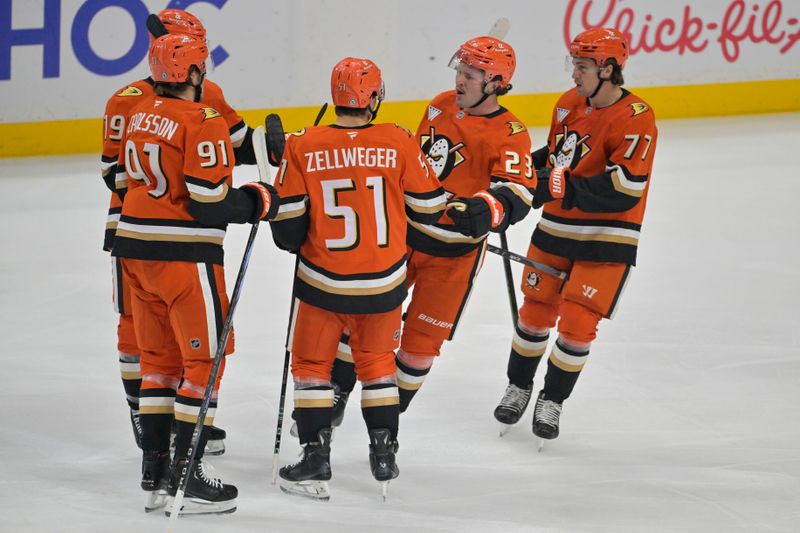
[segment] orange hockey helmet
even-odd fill
[[[608,59],[615,59],[620,68],[623,69],[629,54],[627,42],[623,34],[615,29],[598,27],[587,30],[576,36],[571,43],[569,48],[571,57],[581,57],[594,59],[600,68],[604,67]]]
[[[167,30],[171,33],[188,35],[196,37],[202,40],[206,39],[206,31],[203,25],[197,17],[186,11],[178,9],[166,9],[159,12],[158,16]]]
[[[510,82],[515,70],[516,63],[515,54],[513,48],[503,41],[489,36],[481,36],[470,40],[460,46],[449,62],[450,68],[456,68],[460,62],[484,71],[484,82],[489,83],[496,77],[500,76],[500,88],[506,87]]]
[[[350,108],[368,108],[372,94],[377,94],[379,103],[384,99],[385,91],[380,70],[376,64],[368,59],[348,57],[339,62],[333,69],[331,77],[331,92],[334,105]]]
[[[197,67],[201,74],[205,74],[206,70],[205,62],[208,57],[208,49],[204,40],[189,35],[173,34],[167,34],[156,39],[151,46],[149,54],[149,63],[153,80],[157,83],[183,83],[189,80],[189,73],[192,66]]]

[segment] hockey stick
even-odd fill
[[[291,350],[292,332],[292,326],[294,322],[295,304],[294,290],[292,292],[289,317],[285,345],[284,363],[282,375],[282,382],[279,402],[277,426],[274,446],[271,484],[276,484],[277,480],[279,458],[282,436],[282,428],[285,409],[285,403]],[[321,107],[316,117],[313,125],[317,126],[322,119],[328,106],[326,101]],[[294,275],[293,280],[296,276],[299,263],[299,252],[295,264]]]
[[[146,20],[146,26],[149,32],[154,38],[158,38],[169,33],[164,24],[156,14],[149,14]]]
[[[219,340],[210,374],[193,432],[188,452],[188,460],[186,466],[182,469],[179,483],[170,513],[167,531],[170,533],[174,531],[174,526],[183,506],[183,502],[191,471],[194,464],[202,430],[210,404],[214,387],[222,361],[225,356],[225,349],[232,325],[233,316],[239,299],[243,282],[249,263],[259,224],[258,220],[252,225],[231,298],[229,308]],[[271,183],[271,175],[267,161],[266,139],[263,128],[259,126],[253,133],[253,140],[260,180]]]
[[[505,17],[499,17],[495,22],[489,32],[488,36],[501,40],[503,40],[508,33],[510,29],[510,21]]]
[[[569,279],[569,274],[561,271],[549,266],[512,252],[505,248],[501,248],[487,243],[487,249],[488,251],[507,258],[512,261],[531,267],[545,273],[559,278],[565,281]]]
[[[507,255],[503,255],[502,258],[510,307],[514,326],[515,328],[518,320],[518,309],[515,289],[516,290],[509,258]],[[508,250],[509,246],[508,245],[506,231],[501,231],[500,236],[501,246],[503,250]]]

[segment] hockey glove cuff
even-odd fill
[[[280,203],[280,198],[276,189],[271,185],[267,183],[259,181],[260,182],[253,182],[243,185],[240,189],[245,192],[255,201],[255,207],[253,215],[249,222],[254,223],[260,220],[272,220],[277,214]]]
[[[486,191],[481,191],[469,198],[457,198],[447,204],[447,215],[453,220],[456,230],[465,235],[477,238],[485,236],[491,230],[497,228],[502,224],[505,214],[504,205],[493,195]]]
[[[568,185],[567,181],[570,174],[568,167],[557,167],[553,168],[545,167],[536,169],[537,181],[533,203],[532,204],[533,208],[539,208],[544,204],[554,200],[564,198],[565,193]]]

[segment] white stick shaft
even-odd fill
[[[184,495],[184,491],[179,489],[177,491],[173,501],[172,509],[171,510],[167,528],[167,533],[174,533],[178,517],[183,504]]]

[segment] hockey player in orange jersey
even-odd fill
[[[186,468],[189,444],[211,370],[221,328],[228,308],[223,265],[223,241],[227,223],[244,223],[267,219],[277,213],[279,199],[273,187],[257,181],[237,189],[232,187],[234,152],[225,117],[200,99],[208,50],[204,40],[185,35],[166,34],[153,42],[148,56],[156,93],[131,109],[121,138],[116,188],[124,200],[112,247],[112,255],[120,260],[122,271],[129,281],[136,342],[141,352],[140,412],[143,458],[141,486],[148,494],[145,510],[153,510],[166,503],[165,483],[170,471],[169,462],[170,428],[176,418],[175,452],[168,490],[174,496],[181,470]],[[217,394],[224,367],[222,363],[198,447],[197,459],[190,471],[183,513],[218,513],[235,511],[237,489],[214,478],[201,459],[216,408]],[[225,348],[228,355],[233,349],[233,337]]]
[[[303,456],[298,463],[280,468],[282,490],[320,499],[328,499],[327,481],[331,478],[330,447],[334,391],[331,381],[331,367],[342,332],[349,332],[355,370],[362,383],[361,409],[369,434],[370,465],[374,478],[384,484],[398,475],[394,454],[397,444],[399,401],[395,373],[395,353],[401,329],[401,306],[407,294],[406,239],[406,218],[425,225],[437,221],[445,207],[445,193],[408,131],[393,124],[372,124],[385,94],[379,69],[370,59],[345,58],[332,71],[331,90],[337,117],[335,124],[304,129],[288,137],[282,169],[275,186],[284,199],[277,217],[271,223],[277,246],[299,253],[294,290],[296,305],[291,347],[295,414]]]
[[[570,274],[566,282],[534,268],[525,267],[522,284],[525,297],[515,329],[507,371],[509,385],[494,414],[497,420],[506,424],[517,423],[531,398],[533,378],[538,364],[546,352],[550,330],[558,324],[558,337],[550,352],[543,390],[539,393],[534,410],[533,433],[541,439],[552,439],[558,436],[562,404],[569,397],[586,362],[600,319],[613,317],[635,261],[657,139],[654,111],[640,98],[624,89],[622,72],[628,56],[628,45],[620,32],[608,28],[594,28],[580,34],[571,42],[569,62],[575,87],[563,94],[554,108],[547,146],[533,152],[534,166],[564,166],[571,170],[566,180],[563,201],[551,201],[546,190],[537,187],[536,202],[545,202],[543,214],[532,236],[527,257]]]
[[[450,208],[442,219],[434,223],[423,223],[409,218],[409,251],[408,284],[414,286],[412,298],[407,310],[397,362],[401,412],[405,410],[421,386],[444,342],[453,338],[460,319],[465,310],[473,285],[483,263],[486,238],[490,231],[499,232],[528,215],[537,181],[530,157],[530,139],[526,128],[520,120],[498,102],[498,97],[511,90],[511,80],[516,66],[515,53],[509,44],[494,38],[485,36],[471,39],[460,46],[451,59],[450,66],[456,70],[455,89],[439,94],[427,107],[416,133],[416,139],[452,202],[462,210]],[[344,406],[355,381],[346,346],[341,346],[334,367],[334,381],[340,390],[337,400],[337,422],[341,421]]]
[[[120,141],[126,127],[131,108],[154,95],[153,87],[155,83],[151,76],[118,89],[107,101],[103,126],[103,149],[101,165],[103,179],[112,192],[108,212],[103,250],[110,251],[121,210],[121,198],[114,192]],[[120,270],[119,259],[112,257],[113,304],[119,314],[118,333],[118,349],[122,380],[130,410],[130,417],[137,445],[141,447],[141,430],[139,420],[139,390],[141,382],[139,351],[135,339],[133,321],[130,309],[130,297],[126,279]],[[226,101],[219,86],[209,80],[205,80],[202,90],[201,100],[222,115],[230,131],[236,164],[255,164],[252,141],[252,130]],[[201,22],[191,13],[177,9],[166,9],[158,13],[158,17],[170,33],[190,35],[205,40],[206,31]],[[223,454],[225,431],[213,426],[209,439],[207,452],[214,455]]]

